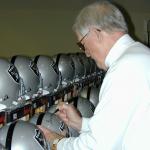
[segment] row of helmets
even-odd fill
[[[29,121],[30,122],[36,125],[43,125],[47,128],[53,131],[54,131],[59,134],[66,136],[71,136],[75,137],[79,135],[78,131],[70,127],[66,127],[66,125],[59,119],[55,113],[55,112],[57,108],[57,104],[55,104],[51,106],[50,107],[47,111],[47,112],[34,115]],[[92,117],[95,109],[99,101],[99,96],[100,86],[96,87],[97,86],[90,86],[92,87],[87,87],[81,90],[78,97],[75,97],[71,102],[77,109],[81,115],[82,116],[87,118]]]
[[[11,57],[10,61],[0,57],[0,109],[14,107],[18,105],[18,101],[25,100],[36,97],[40,95],[44,95],[55,92],[55,91],[75,82],[97,74],[98,70],[93,60],[86,57],[84,53],[76,53],[72,54],[58,54],[54,56],[50,56],[40,55],[36,56],[33,58],[26,56],[20,55]]]
[[[75,137],[79,136],[79,135],[78,131],[64,124],[57,116],[54,112],[56,108],[56,105],[52,105],[48,111],[44,113],[36,114],[28,121],[20,121],[14,122],[8,125],[6,125],[0,129],[0,145],[8,149],[15,150],[27,150],[31,149],[42,150],[48,150],[51,143],[47,143],[44,136],[40,130],[37,125],[42,125],[54,132],[65,137]],[[79,111],[83,117],[89,118],[89,117],[93,116],[94,110],[97,104],[98,104],[99,94],[100,87],[93,86],[91,87],[87,87],[83,89],[80,93],[79,97],[77,98],[77,102],[76,106]],[[24,130],[21,129],[24,128]]]

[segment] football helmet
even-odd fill
[[[74,71],[75,69],[74,64],[72,60],[69,56],[68,54],[58,54],[55,59],[56,65],[57,65],[59,70],[61,74],[62,80],[62,85],[65,86],[73,82],[74,78]]]
[[[19,121],[11,123],[11,124],[3,126],[0,130],[0,143],[9,150],[32,150],[30,149],[37,150],[48,150],[48,145],[45,138],[43,134],[38,127],[28,122],[23,121],[19,120]]]
[[[33,60],[29,57],[27,56],[23,56],[19,55],[21,56],[13,56],[11,59],[11,63],[13,63],[16,67],[19,73],[21,80],[22,78],[22,83],[24,87],[24,95],[29,95],[27,96],[31,97],[38,92],[40,83],[40,75],[38,69],[36,65]]]
[[[58,68],[55,63],[51,57],[42,55],[39,55],[34,58],[34,62],[36,63],[40,74],[42,79],[42,89],[48,91],[49,93],[53,93],[54,91],[55,90],[56,90],[59,85],[61,81],[61,78],[60,73],[58,69]]]
[[[56,114],[47,112],[46,113],[36,114],[30,119],[30,123],[32,123],[38,125],[42,125],[51,130],[52,131],[53,131],[59,134],[64,136],[68,136],[68,127],[58,118]]]
[[[8,61],[7,59],[1,58],[0,59],[0,104],[4,106],[3,107],[1,106],[3,108],[11,108],[13,107],[15,103],[14,102],[18,100],[20,91],[20,78],[17,70],[15,66]]]

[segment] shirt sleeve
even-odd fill
[[[95,140],[91,133],[89,132],[84,132],[78,137],[76,137],[64,138],[59,141],[57,145],[57,150],[90,150],[94,149],[95,144],[96,146]]]
[[[131,65],[127,65],[128,69],[126,71],[124,66],[117,72],[113,73],[113,71],[107,74],[107,78],[104,79],[99,98],[99,103],[97,106],[93,116],[89,119],[83,118],[83,121],[80,136],[75,138],[73,137],[63,139],[59,142],[57,146],[57,150],[118,150],[122,149],[122,143],[124,139],[124,135],[126,134],[128,127],[136,112],[139,106],[140,102],[147,98],[146,90],[145,88],[147,84],[143,79],[139,71],[135,72],[132,68],[130,69]]]
[[[78,137],[63,138],[62,141],[61,139],[57,145],[57,150],[82,150],[91,149],[90,147],[93,145],[95,145],[95,141],[90,131],[89,125],[90,119],[91,118],[84,118],[83,116],[82,121],[82,125],[80,133],[80,136]]]

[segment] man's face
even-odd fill
[[[84,51],[87,57],[90,57],[95,60],[95,61],[99,68],[103,68],[104,61],[105,57],[105,49],[103,48],[102,39],[101,30],[97,29],[92,29],[88,31],[84,36],[80,34],[77,33],[77,38],[79,42],[77,44],[80,48],[80,49]]]

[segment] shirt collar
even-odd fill
[[[105,60],[105,64],[108,69],[121,55],[122,55],[129,46],[135,42],[128,34],[123,35],[121,38],[120,37],[117,41],[110,50]]]

